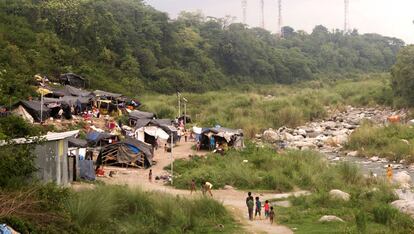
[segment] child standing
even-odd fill
[[[191,193],[196,192],[196,184],[194,179],[192,179],[191,183],[190,187],[191,185],[190,190],[190,194],[193,194]]]
[[[150,169],[149,172],[149,182],[152,183],[152,169]]]
[[[266,200],[264,205],[265,217],[266,219],[269,218],[269,213],[270,209],[269,202],[270,201]]]
[[[275,214],[273,208],[274,207],[270,207],[269,217],[271,225],[272,224],[273,224]]]
[[[255,215],[255,219],[257,215],[259,215],[259,219],[261,219],[261,200],[260,202],[259,197],[254,198],[256,199],[256,204]]]

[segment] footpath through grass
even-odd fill
[[[347,148],[351,150],[356,150],[359,152],[359,156],[366,156],[364,157],[376,156],[385,157],[393,161],[397,161],[398,162],[403,159],[410,163],[414,162],[414,129],[412,126],[399,124],[393,124],[386,126],[377,126],[370,122],[366,122],[351,135],[348,143]]]

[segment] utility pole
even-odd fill
[[[170,138],[171,142],[170,147],[171,151],[170,149],[171,155],[171,185],[173,185],[173,166],[174,162],[173,153],[173,132],[171,132],[171,140]]]
[[[183,97],[184,105],[184,125],[185,127],[187,122],[186,121],[187,116],[186,113],[186,105],[188,101],[187,99]]]
[[[344,33],[346,34],[348,32],[349,28],[349,0],[344,0]]]
[[[246,24],[247,22],[247,0],[242,0],[242,11],[243,17],[242,21],[243,19],[243,24]]]
[[[177,93],[178,103],[178,114],[177,118],[179,119],[181,115],[181,105],[180,98],[181,100],[181,95],[178,91]]]
[[[260,1],[261,5],[261,26],[264,30],[265,26],[265,22],[264,9],[264,0],[262,0]]]
[[[282,26],[283,28],[282,23],[282,0],[278,0],[278,29],[277,31],[279,35],[280,33],[280,37],[283,37]]]

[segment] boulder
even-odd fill
[[[343,222],[345,221],[340,218],[336,216],[330,215],[326,215],[322,216],[319,220],[319,222]]]
[[[345,201],[349,201],[350,199],[350,194],[347,193],[340,190],[334,189],[329,192],[329,194],[332,199],[336,199]]]
[[[224,188],[224,190],[234,190],[234,187],[233,187],[229,185],[225,185]]]
[[[409,187],[412,180],[408,172],[406,171],[402,171],[395,174],[393,178],[395,182],[399,184],[400,187]]]
[[[267,130],[263,133],[262,138],[263,140],[270,143],[274,143],[281,140],[281,138],[279,134],[280,133],[278,133],[272,129],[269,129]]]
[[[287,132],[284,132],[283,135],[283,140],[285,140],[289,142],[293,141],[294,140],[293,135]]]
[[[348,152],[347,155],[347,156],[352,157],[357,157],[358,155],[358,151],[350,151],[352,152]]]
[[[338,135],[332,138],[335,143],[339,145],[343,145],[347,143],[348,141],[348,136],[345,134],[341,135]]]
[[[379,158],[378,156],[374,156],[370,158],[370,161],[375,162],[376,162],[380,159]]]
[[[413,219],[414,217],[414,201],[410,200],[397,200],[393,202],[392,201],[391,205],[403,213],[410,215]]]
[[[292,137],[293,141],[300,141],[304,140],[304,137],[301,135],[297,135]]]
[[[296,132],[298,135],[301,135],[305,137],[307,133],[306,134],[306,130],[302,129],[297,129]]]

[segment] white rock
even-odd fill
[[[377,162],[379,159],[379,157],[375,156],[374,156],[370,158],[370,161]]]
[[[265,131],[262,136],[263,140],[268,141],[266,142],[274,143],[280,140],[281,140],[281,138],[279,134],[272,129],[269,129]]]
[[[293,136],[292,140],[293,138],[293,141],[300,141],[304,140],[304,137],[301,135],[295,135],[297,136]]]
[[[297,131],[296,129],[297,134],[299,135],[306,136],[306,130],[302,129],[298,129]]]
[[[330,215],[324,215],[326,216],[322,216],[319,220],[319,222],[345,222],[342,219],[336,216]]]
[[[229,185],[225,185],[224,188],[224,190],[234,190],[234,187],[233,187]]]
[[[293,141],[294,140],[294,136],[292,134],[285,132],[284,132],[283,136],[283,140],[289,141]]]
[[[397,200],[391,203],[391,205],[402,212],[407,214],[414,218],[414,201],[410,200]]]
[[[350,151],[352,152],[348,152],[347,155],[347,156],[352,157],[357,157],[358,155],[358,151]]]
[[[332,138],[333,139],[333,143],[334,142],[337,144],[342,145],[348,142],[348,136],[344,134],[345,135],[339,135]]]
[[[337,199],[345,201],[349,201],[350,199],[350,194],[347,193],[340,190],[334,189],[329,192],[330,197],[333,199]]]
[[[406,171],[402,171],[395,174],[393,178],[395,182],[399,184],[400,187],[406,187],[410,185],[412,180],[408,172]]]

